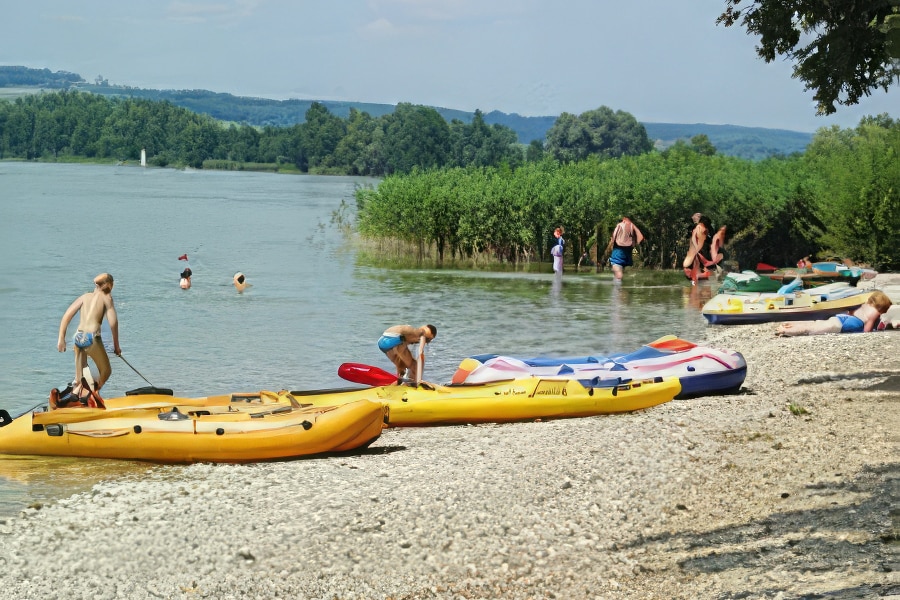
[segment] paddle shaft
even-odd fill
[[[126,360],[122,354],[118,354],[117,356],[122,359],[125,363],[127,365],[146,382],[150,385],[154,387],[156,387],[148,380],[136,369]]]

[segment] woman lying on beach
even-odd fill
[[[876,327],[882,314],[886,313],[892,304],[890,297],[876,289],[870,296],[867,302],[851,313],[835,315],[826,320],[785,322],[779,325],[776,330],[776,335],[786,336],[813,335],[831,333],[847,333],[870,332]]]

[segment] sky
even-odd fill
[[[791,75],[793,65],[782,58],[767,64],[754,53],[757,40],[740,28],[715,25],[726,0],[230,0],[129,2],[53,0],[2,0],[0,64],[74,72],[91,82],[101,76],[112,84],[155,89],[196,89],[281,100],[289,98],[394,104],[401,102],[485,113],[495,110],[527,116],[556,116],[564,112],[578,114],[604,106],[630,113],[640,122],[725,124],[813,132],[822,127],[854,128],[864,116],[885,113],[900,118],[900,86],[875,91],[860,103],[826,117],[816,115],[811,93]]]

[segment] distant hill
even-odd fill
[[[259,126],[285,127],[304,122],[306,112],[313,102],[319,102],[333,114],[347,119],[352,107],[376,117],[394,112],[395,105],[358,102],[345,102],[326,100],[276,100],[239,96],[202,90],[157,90],[110,85],[106,80],[87,83],[80,75],[64,72],[52,73],[46,69],[0,66],[0,87],[23,87],[65,89],[76,89],[102,95],[141,98],[168,102],[223,121]],[[642,123],[658,149],[669,147],[678,140],[688,141],[696,135],[705,134],[721,154],[755,160],[773,156],[804,152],[813,134],[786,130],[744,127],[731,125]],[[492,111],[483,115],[486,123],[503,125],[515,131],[521,144],[528,144],[534,140],[543,140],[558,116],[525,117],[517,114]],[[469,123],[475,113],[440,107],[433,108],[449,122],[456,119]]]

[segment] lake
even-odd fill
[[[436,324],[439,334],[426,353],[425,379],[441,383],[449,380],[462,357],[490,352],[518,355],[605,353],[630,350],[669,333],[698,340],[707,328],[698,306],[712,294],[709,285],[692,288],[685,279],[627,269],[623,285],[613,285],[609,270],[600,274],[568,272],[560,279],[547,270],[540,273],[467,271],[446,269],[394,270],[361,265],[352,239],[334,217],[355,211],[354,189],[377,181],[361,178],[164,169],[116,166],[0,162],[2,271],[0,324],[7,344],[0,346],[0,385],[4,391],[0,406],[15,416],[46,400],[51,387],[63,387],[75,374],[71,340],[78,319],[69,327],[67,353],[56,352],[56,340],[61,315],[77,296],[93,289],[92,277],[104,271],[112,273],[123,360],[111,355],[113,375],[101,393],[109,398],[151,383],[183,397],[264,389],[315,389],[348,385],[336,375],[341,362],[358,362],[393,369],[374,343],[385,328],[395,324]],[[26,506],[86,488],[102,478],[139,475],[152,465],[113,461],[0,458],[0,518]],[[232,276],[243,271],[252,287],[240,295],[232,285]],[[190,290],[179,289],[179,274],[186,265],[194,271]]]

